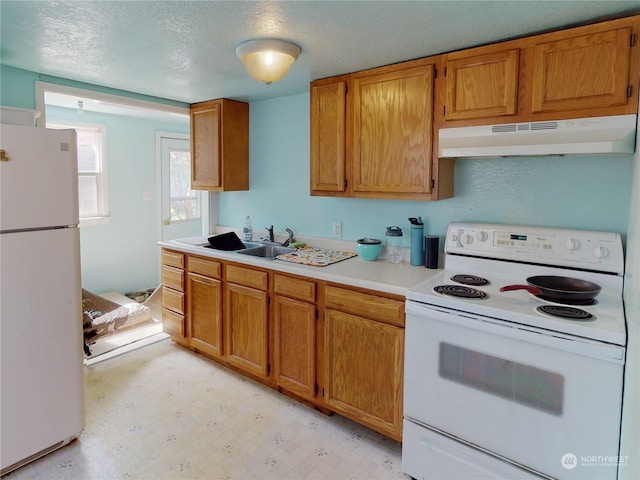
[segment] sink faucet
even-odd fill
[[[265,227],[269,234],[269,240],[270,242],[274,242],[274,236],[273,225],[269,226],[271,227]]]
[[[287,228],[286,227],[286,232],[287,232],[289,236],[282,245],[285,246],[285,247],[290,245],[294,240],[294,233],[291,229]]]

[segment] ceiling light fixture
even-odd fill
[[[84,110],[84,105],[83,101],[79,100],[78,101],[77,103],[78,107],[78,114],[82,114]]]
[[[240,58],[250,76],[256,80],[264,83],[268,85],[284,77],[288,71],[291,65],[298,57],[301,51],[299,46],[283,40],[275,39],[255,39],[240,43],[235,50],[236,55]]]

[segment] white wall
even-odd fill
[[[623,409],[623,420],[621,456],[627,456],[626,460],[620,467],[618,476],[622,479],[635,480],[640,479],[640,134],[636,139],[635,166],[633,176],[633,184],[630,202],[630,210],[627,237],[625,284],[624,295],[628,334],[627,361],[625,379],[625,389]]]

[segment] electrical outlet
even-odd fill
[[[342,223],[340,222],[333,222],[332,227],[332,236],[336,238],[341,238],[342,236]]]

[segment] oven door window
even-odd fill
[[[556,415],[562,415],[564,383],[564,377],[559,374],[469,349],[441,342],[439,346],[439,377],[446,379],[549,413]]]

